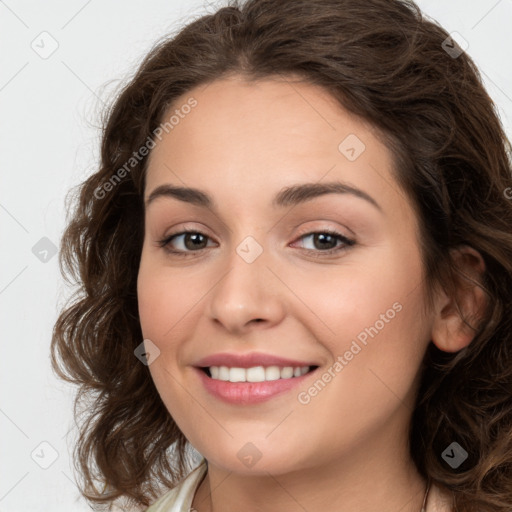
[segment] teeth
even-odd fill
[[[209,369],[211,378],[224,381],[237,382],[256,382],[271,381],[281,379],[288,379],[294,377],[298,377],[308,373],[310,366],[296,367],[284,367],[272,366],[266,367],[260,366],[248,368],[244,368],[220,366],[211,366]]]

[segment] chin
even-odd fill
[[[298,470],[301,466],[301,462],[290,453],[274,449],[269,453],[264,453],[269,450],[262,449],[258,449],[255,444],[248,442],[235,452],[229,454],[226,449],[219,453],[212,453],[211,457],[205,454],[208,463],[221,468],[227,471],[242,475],[261,476],[284,474]],[[297,455],[299,448],[294,449]]]

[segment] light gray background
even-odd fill
[[[90,510],[75,486],[69,453],[73,445],[72,398],[73,389],[55,378],[49,366],[49,344],[58,309],[69,292],[60,277],[56,255],[43,253],[52,244],[58,246],[65,219],[64,196],[69,189],[95,170],[98,160],[100,136],[98,114],[113,88],[133,72],[141,58],[161,35],[176,30],[193,16],[213,11],[221,2],[194,0],[165,0],[116,2],[112,0],[49,0],[45,2],[0,0],[0,37],[2,52],[0,71],[0,165],[3,182],[0,191],[1,256],[0,297],[3,355],[0,359],[1,398],[0,409],[0,512],[60,511],[65,512]],[[467,50],[482,71],[489,92],[496,103],[509,137],[512,133],[512,67],[509,60],[512,47],[512,0],[422,0],[417,2],[426,14],[436,19],[450,32],[458,31],[470,44]],[[43,59],[30,45],[42,52],[51,50],[51,38],[39,35],[46,30],[58,44],[57,51]],[[52,463],[53,449],[59,455],[46,470],[37,465]]]

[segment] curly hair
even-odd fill
[[[103,115],[100,169],[78,186],[61,244],[60,267],[65,279],[78,287],[55,321],[51,349],[53,370],[62,378],[79,386],[74,407],[80,428],[74,458],[81,477],[80,491],[98,510],[119,498],[142,507],[150,504],[162,487],[171,488],[188,473],[187,441],[162,402],[148,370],[133,354],[143,339],[139,320],[136,283],[144,233],[143,196],[149,144],[178,97],[199,86],[235,73],[249,80],[294,76],[325,89],[346,109],[375,126],[394,153],[396,178],[414,206],[421,228],[421,249],[430,291],[437,282],[449,291],[460,277],[450,253],[463,244],[480,252],[486,264],[483,286],[488,298],[488,308],[469,346],[455,353],[445,353],[429,343],[421,370],[421,382],[410,428],[410,453],[421,475],[453,494],[457,512],[509,512],[512,506],[512,254],[511,147],[475,64],[465,52],[450,53],[449,34],[409,0],[232,0],[224,8],[190,22],[176,34],[160,40],[144,58],[137,70]],[[450,468],[440,455],[455,439],[469,454],[457,469]]]

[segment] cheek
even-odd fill
[[[299,298],[303,297],[311,318],[310,329],[314,329],[321,340],[329,345],[330,352],[338,354],[348,349],[352,340],[358,338],[364,343],[365,338],[379,337],[400,340],[404,336],[410,336],[421,331],[418,315],[422,310],[423,301],[421,296],[423,273],[420,255],[417,250],[404,251],[390,245],[384,245],[371,251],[366,251],[371,257],[362,252],[353,258],[349,258],[337,267],[320,266],[316,271],[314,267],[304,268],[289,275],[287,282]],[[304,309],[303,320],[308,317]]]
[[[202,302],[210,286],[205,285],[205,277],[183,269],[173,269],[166,267],[153,254],[145,258],[144,251],[139,270],[137,286],[138,306],[141,328],[144,339],[148,339],[159,348],[159,355],[149,367],[153,380],[162,397],[175,397],[171,400],[163,399],[167,403],[174,403],[183,393],[173,376],[180,375],[185,360],[184,353],[186,346],[185,340],[189,339],[202,314]]]
[[[406,398],[414,382],[430,335],[428,319],[423,313],[424,302],[423,297],[422,265],[419,253],[392,252],[384,248],[376,257],[362,265],[343,268],[339,273],[334,272],[307,277],[306,272],[295,283],[297,295],[307,297],[307,305],[311,312],[308,327],[331,355],[333,366],[340,356],[343,362],[331,371],[336,376],[329,385],[333,394],[329,399],[340,400],[336,396],[346,396],[342,400],[354,401],[353,406],[359,403],[383,404],[389,399],[396,401],[395,395]],[[350,388],[350,399],[345,393]]]
[[[189,324],[189,314],[193,313],[194,307],[205,293],[204,281],[199,282],[197,278],[182,270],[172,270],[163,266],[153,255],[147,258],[143,255],[139,270],[137,285],[138,308],[141,326],[144,337],[155,340],[161,343],[166,339],[166,344],[176,337],[176,333],[180,330],[182,325]]]
[[[158,273],[155,268],[144,264],[144,260],[142,260],[138,275],[137,290],[139,317],[144,338],[148,338],[156,341],[161,338],[162,334],[170,327],[169,322],[170,318],[164,314],[164,308],[169,299],[173,289],[165,286],[161,279],[158,279]],[[171,307],[168,311],[172,311]]]
[[[178,345],[172,342],[175,337],[175,333],[181,326],[179,320],[184,315],[179,304],[184,305],[183,291],[180,292],[180,287],[175,281],[171,282],[162,270],[155,264],[145,261],[143,256],[139,270],[137,286],[138,308],[141,328],[144,339],[149,340],[158,347],[159,355],[149,367],[150,372],[157,388],[161,392],[163,383],[169,378],[164,369],[172,372],[177,358]]]
[[[140,322],[144,339],[148,339],[157,346],[160,352],[158,356],[149,366],[150,374],[161,397],[174,420],[180,425],[187,417],[187,395],[183,393],[183,389],[178,383],[179,365],[181,349],[180,341],[190,329],[190,318],[194,316],[193,305],[198,301],[194,296],[194,290],[180,282],[178,273],[166,272],[154,262],[146,261],[142,258],[139,270],[137,286],[138,305]]]
[[[416,377],[428,342],[428,322],[421,314],[423,303],[421,287],[412,287],[407,277],[392,273],[384,278],[368,273],[363,276],[352,274],[354,283],[316,300],[317,311],[322,312],[322,324],[329,325],[329,330],[323,327],[317,329],[316,336],[332,356],[332,361],[309,386],[298,390],[297,399],[300,414],[296,418],[325,418],[317,425],[322,436],[330,440],[331,446],[344,447],[349,441],[356,444],[377,435],[393,417],[404,417],[414,406]],[[383,281],[389,281],[389,286],[378,287]],[[301,428],[300,420],[296,425],[297,430]],[[336,288],[335,283],[330,286]]]

